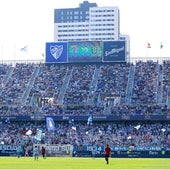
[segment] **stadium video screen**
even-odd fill
[[[96,62],[100,62],[102,61],[103,47],[103,43],[99,41],[86,41],[82,42],[69,42],[68,45],[68,62]]]

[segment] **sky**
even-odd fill
[[[0,0],[0,60],[43,60],[45,52],[45,43],[54,41],[53,35],[54,31],[54,9],[63,8],[75,8],[80,6],[78,5],[84,1],[82,0],[35,0]],[[169,18],[170,14],[169,5],[169,0],[138,0],[87,0],[92,3],[96,3],[100,7],[108,7],[115,6],[119,8],[120,12],[120,33],[129,35],[130,39],[130,53],[131,57],[170,57],[170,49],[169,51],[170,43],[170,29]],[[19,49],[26,47],[27,51],[25,53]],[[148,43],[150,42],[151,48],[147,48]],[[163,48],[159,49],[162,42]]]

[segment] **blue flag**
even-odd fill
[[[36,131],[36,136],[35,134],[34,139],[38,140],[36,141],[41,141],[42,137],[42,130],[38,129]]]
[[[53,118],[49,117],[46,117],[46,126],[48,131],[54,131],[55,129],[55,124]]]

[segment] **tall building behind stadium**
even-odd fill
[[[122,35],[120,32],[120,12],[118,7],[100,7],[95,3],[89,3],[88,1],[84,1],[84,2],[79,4],[79,7],[75,8],[71,8],[57,9],[54,10],[54,41],[56,42],[79,41],[120,41],[122,40],[126,42],[126,49],[127,59],[129,58],[130,54],[130,39],[128,35]]]

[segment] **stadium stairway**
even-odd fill
[[[130,68],[128,82],[126,90],[126,94],[125,101],[126,104],[130,104],[131,103],[131,99],[133,90],[134,79],[135,71],[135,66],[133,65],[131,65]]]
[[[70,71],[69,68],[67,68],[67,73],[64,81],[61,89],[60,90],[59,96],[58,99],[58,103],[59,105],[63,105],[64,95],[68,86],[72,73],[73,69],[73,67]]]
[[[161,64],[158,71],[158,84],[157,88],[158,86],[157,93],[157,103],[160,104],[162,103],[162,85],[163,73],[163,69],[162,71],[163,66]]]
[[[15,67],[10,67],[10,68],[7,73],[3,79],[3,84],[5,87],[9,79],[12,75],[14,68]],[[2,89],[0,89],[0,96],[2,92]]]
[[[89,94],[87,101],[88,106],[89,105],[93,105],[94,104],[94,100],[93,93],[96,89],[98,80],[100,76],[101,67],[96,67],[93,78],[91,85],[90,91]]]
[[[21,99],[21,103],[23,106],[26,105],[26,102],[32,87],[33,87],[33,85],[35,81],[35,79],[39,73],[40,69],[40,67],[36,67],[36,68],[33,73],[31,77],[30,81],[27,88],[23,94],[22,98]]]

